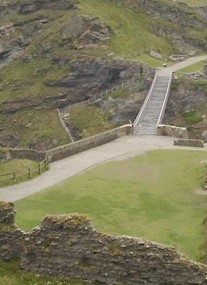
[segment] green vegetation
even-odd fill
[[[179,72],[188,73],[202,71],[205,63],[207,62],[204,61],[199,62],[197,63],[184,68],[178,71],[179,74]]]
[[[37,165],[37,162],[29,160],[23,159],[22,160],[18,159],[14,159],[6,162],[1,162],[0,165],[0,174],[5,174],[9,172],[13,172],[17,170],[18,169],[26,169],[31,168]]]
[[[182,114],[185,120],[188,125],[192,125],[197,123],[201,121],[202,121],[202,117],[198,112],[194,111],[185,111],[187,112],[183,112]]]
[[[200,248],[206,239],[202,223],[206,216],[206,210],[207,196],[200,196],[195,194],[195,190],[200,189],[203,177],[204,169],[200,162],[206,158],[206,153],[197,151],[164,151],[156,151],[128,160],[108,163],[86,173],[73,178],[60,185],[57,185],[45,191],[26,198],[20,201],[16,202],[17,213],[17,225],[25,229],[30,229],[39,224],[45,215],[49,214],[78,212],[88,215],[93,221],[97,229],[103,232],[121,235],[142,236],[148,239],[175,246],[180,250],[192,258],[198,260],[201,254]]]
[[[119,99],[124,99],[128,98],[130,94],[141,92],[145,90],[146,86],[146,82],[145,78],[141,79],[134,85],[135,86],[122,88],[115,90],[114,90],[108,94],[104,95],[103,99],[108,99],[109,97],[114,99],[121,98]]]
[[[10,62],[1,70],[0,87],[0,124],[6,126],[5,131],[1,132],[3,144],[7,144],[11,140],[15,142],[15,146],[30,146],[40,149],[51,148],[68,142],[67,136],[61,128],[54,111],[49,111],[66,100],[74,99],[77,95],[73,88],[62,86],[57,81],[67,78],[74,71],[75,61],[86,60],[100,57],[110,59],[120,57],[142,62],[154,67],[162,66],[163,61],[149,56],[151,49],[166,56],[178,52],[175,39],[182,38],[190,45],[199,47],[201,51],[205,49],[206,41],[205,20],[190,8],[167,0],[150,1],[149,5],[141,7],[139,1],[80,0],[76,10],[66,9],[65,10],[44,8],[28,13],[23,14],[11,9],[10,4],[0,21],[0,26],[6,26],[10,23],[14,23],[2,37],[5,49],[15,53],[20,47],[21,51],[18,58]],[[90,15],[98,18],[111,28],[110,39],[107,41],[91,40],[84,42],[82,35],[89,33],[90,39],[90,20],[81,16]],[[79,128],[82,138],[112,127],[104,119],[99,128],[90,126],[90,130],[75,118],[73,124]],[[22,119],[25,115],[26,121],[34,106],[39,110],[30,122],[24,124]],[[90,122],[90,117],[85,116],[84,120]],[[191,16],[195,26],[189,20]],[[47,19],[43,24],[41,19]],[[91,115],[90,109],[86,114]],[[14,0],[8,1],[14,4]]]
[[[198,7],[207,6],[207,0],[179,0],[179,2],[185,3],[189,5],[190,6],[194,7]]]
[[[108,130],[113,128],[114,126],[109,124],[108,122],[108,118],[107,113],[104,112],[98,108],[93,106],[86,106],[82,105],[84,106],[79,106],[71,108],[70,113],[70,119],[73,126],[73,127],[79,131],[79,135],[81,138],[85,138],[94,135]]]
[[[48,277],[42,277],[37,274],[24,273],[20,271],[19,265],[19,261],[15,261],[11,262],[0,262],[0,285],[83,285],[86,283],[82,282],[74,281]]]
[[[168,61],[166,61],[154,58],[146,54],[141,54],[141,55],[137,57],[137,60],[150,66],[151,67],[157,68],[158,67],[162,67],[163,65],[163,63],[167,63],[168,66],[172,64],[172,62]]]
[[[89,1],[80,0],[80,9],[82,14],[87,14],[98,17],[103,21],[109,25],[112,29],[114,33],[109,43],[109,48],[114,52],[119,55],[126,56],[130,53],[133,57],[134,52],[141,52],[145,53],[151,49],[167,54],[171,53],[173,50],[172,46],[165,39],[161,37],[156,36],[153,32],[150,31],[150,28],[153,24],[154,20],[150,16],[146,14],[142,11],[138,12],[128,11],[126,7],[115,5],[112,2],[96,0],[87,0]]]
[[[34,177],[35,176],[38,174],[38,163],[34,161],[23,159],[15,159],[4,162],[0,162],[0,186],[4,186],[15,183],[16,182],[21,182],[28,179],[28,169],[30,168],[32,172],[32,176]],[[15,173],[16,177],[16,181],[14,181],[14,177],[13,174],[7,176],[3,176],[1,175],[8,174],[10,173]]]
[[[58,87],[49,88],[44,84],[49,80],[57,80],[63,76],[69,69],[65,66],[54,66],[51,61],[46,58],[38,57],[40,58],[31,59],[28,63],[21,60],[14,61],[10,64],[1,71],[1,86],[3,87],[4,91],[1,96],[0,102],[7,101],[11,101],[19,99],[26,98],[31,102],[33,98],[40,97],[45,97],[45,95],[52,97],[53,96],[60,92],[62,92],[66,89]]]
[[[25,110],[12,114],[7,114],[0,116],[0,125],[4,126],[5,130],[7,128],[11,132],[12,130],[13,140],[18,139],[21,135],[21,142],[18,144],[22,147],[29,146],[32,148],[41,148],[41,149],[49,147],[51,148],[61,144],[65,144],[70,142],[69,138],[59,122],[56,110],[34,110]]]

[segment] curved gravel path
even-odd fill
[[[75,175],[88,169],[112,160],[121,160],[145,153],[145,152],[160,149],[184,149],[199,150],[196,148],[191,148],[185,147],[185,148],[173,146],[173,138],[156,136],[126,136],[106,144],[84,152],[50,164],[50,170],[39,176],[29,181],[19,184],[2,188],[0,188],[0,200],[13,202],[21,199],[59,183]],[[207,148],[207,144],[204,148],[198,149],[206,152]]]
[[[202,61],[207,60],[207,55],[203,55],[201,56],[197,56],[186,59],[185,61],[179,62],[173,65],[166,68],[162,68],[158,69],[158,73],[161,75],[167,75],[171,74],[171,73],[179,70],[194,64],[199,62]]]

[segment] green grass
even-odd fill
[[[154,58],[149,55],[145,54],[143,54],[139,56],[138,55],[137,60],[150,66],[151,67],[155,68],[160,67],[164,66],[163,65],[163,63],[167,63],[167,65],[171,65],[172,63],[173,62],[158,59]]]
[[[125,7],[116,5],[111,2],[99,0],[80,0],[80,9],[83,14],[87,14],[98,17],[103,21],[109,25],[113,30],[114,34],[109,42],[109,48],[118,55],[127,56],[129,53],[132,54],[136,52],[149,52],[149,48],[167,54],[171,53],[173,50],[172,46],[163,38],[156,36],[154,33],[150,32],[150,28],[154,20],[150,16],[146,14],[142,11],[138,12],[128,11]]]
[[[207,6],[207,0],[179,0],[179,2],[185,3],[189,5],[190,6],[194,7],[198,7]]]
[[[109,123],[108,120],[107,113],[96,107],[92,106],[79,106],[71,108],[70,113],[70,119],[72,124],[74,128],[79,130],[80,136],[82,138],[86,138],[108,130],[113,128],[114,126]]]
[[[132,93],[136,94],[136,93],[144,91],[146,88],[146,82],[145,78],[140,78],[138,82],[136,82],[136,85],[132,87],[128,87],[122,88],[115,90],[114,90],[108,94],[106,94],[102,97],[105,99],[109,99],[109,97],[115,99],[127,99]]]
[[[28,169],[30,168],[34,174],[33,175],[33,176],[38,174],[38,164],[37,162],[25,159],[14,159],[4,162],[0,162],[0,175],[2,175],[10,173],[15,173],[17,178],[17,182],[21,182],[28,179]],[[0,177],[0,187],[3,186],[9,185],[14,183],[13,179],[13,175],[10,175],[6,176]]]
[[[202,119],[202,114],[201,116],[198,112],[194,111],[185,111],[187,112],[183,112],[182,114],[187,124],[190,125],[196,124],[204,119]]]
[[[204,64],[206,64],[206,61],[202,61],[200,62],[199,62],[195,64],[191,65],[180,70],[177,72],[189,73],[194,72],[198,72],[203,70]]]
[[[156,151],[128,160],[108,163],[69,180],[62,184],[53,187],[45,191],[16,202],[17,213],[17,225],[25,229],[30,229],[39,224],[45,215],[52,213],[68,213],[77,212],[85,214],[92,218],[93,222],[98,230],[119,235],[142,236],[148,239],[175,246],[193,259],[199,259],[201,254],[200,249],[206,238],[204,234],[204,229],[202,223],[206,217],[207,203],[207,196],[201,196],[194,194],[195,190],[201,187],[203,172],[204,170],[200,163],[207,155],[203,152],[173,150],[175,151]]]
[[[49,80],[57,80],[63,77],[63,75],[69,71],[68,67],[64,66],[56,66],[52,65],[51,61],[45,58],[39,57],[28,62],[24,62],[21,60],[15,60],[1,71],[1,86],[3,87],[3,91],[1,95],[0,103],[4,101],[11,101],[20,99],[25,98],[31,101],[38,97],[44,97],[49,95],[51,97],[61,92],[65,91],[65,88],[55,87],[48,87],[44,84]],[[13,79],[10,81],[8,80]]]
[[[20,111],[16,113],[2,116],[0,118],[0,125],[4,126],[4,129],[8,128],[11,133],[16,137],[20,138],[20,143],[18,144],[22,147],[31,147],[37,150],[41,144],[41,148],[47,149],[47,146],[52,147],[64,144],[71,142],[70,141],[68,136],[60,124],[58,118],[56,110],[49,110],[45,109],[39,110],[32,109],[34,110],[28,110]]]
[[[14,159],[6,162],[1,162],[0,165],[0,174],[4,174],[9,172],[13,172],[17,170],[18,169],[27,169],[31,167],[33,167],[37,165],[37,162],[25,159]]]

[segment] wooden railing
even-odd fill
[[[18,170],[13,172],[2,174],[0,174],[0,185],[6,185],[15,183],[30,179],[38,175],[39,175],[45,171],[49,168],[49,162],[48,164],[47,154],[44,159],[35,166],[30,168],[23,168],[22,170]]]

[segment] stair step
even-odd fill
[[[158,75],[155,82],[149,99],[145,107],[139,120],[134,127],[134,133],[143,134],[156,134],[157,130],[156,131],[156,126],[162,110],[163,104],[165,99],[169,84],[169,79],[170,81],[171,76],[164,76]]]

